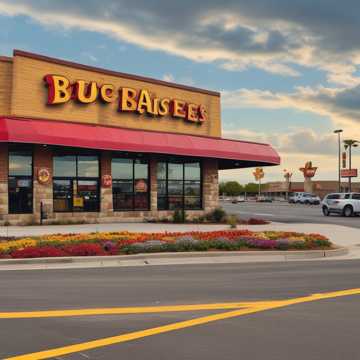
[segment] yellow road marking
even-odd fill
[[[82,309],[62,310],[36,311],[22,312],[0,312],[0,319],[9,319],[32,318],[64,317],[75,316],[107,315],[132,314],[156,313],[169,312],[182,312],[193,311],[216,310],[224,310],[237,309],[251,306],[255,303],[248,303],[250,302],[242,303],[236,303],[201,304],[186,305],[164,306],[127,307],[105,308]]]
[[[206,316],[157,327],[133,332],[86,342],[28,354],[21,355],[9,358],[6,360],[23,360],[48,359],[52,357],[60,356],[101,347],[117,344],[159,334],[195,326],[226,319],[273,309],[301,303],[317,301],[325,299],[330,299],[338,297],[354,295],[360,295],[360,288],[313,295],[286,300],[254,302],[251,308],[235,310],[223,313]]]

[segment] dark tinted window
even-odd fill
[[[355,193],[352,195],[352,199],[359,200],[360,200],[360,193]]]
[[[99,159],[97,155],[62,154],[53,156],[54,175],[53,184],[53,199],[55,212],[95,212],[99,211],[100,205],[100,198],[99,193],[100,189],[99,174]]]
[[[112,165],[113,189],[113,207],[115,211],[136,210],[149,210],[149,165],[147,160],[132,159],[126,158],[112,158]]]
[[[32,151],[9,151],[9,168],[8,187],[9,209],[9,213],[33,213],[33,187],[32,164]]]
[[[331,194],[327,196],[327,199],[340,199],[340,194]]]
[[[201,162],[160,162],[157,167],[158,207],[159,210],[192,209],[201,209],[202,205],[201,186]]]

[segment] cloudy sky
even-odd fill
[[[281,180],[284,168],[294,171],[294,180],[302,180],[302,174],[297,169],[310,159],[319,167],[316,179],[336,179],[337,147],[333,129],[342,128],[346,138],[360,138],[360,2],[356,0],[204,0],[200,1],[142,0],[125,1],[121,0],[0,0],[0,55],[11,55],[14,48],[26,50],[96,66],[222,91],[222,120],[224,137],[269,142],[280,152],[283,162],[281,166],[265,169],[265,180]],[[253,179],[250,169],[222,172],[222,179],[235,178],[243,183]],[[360,156],[354,155],[355,167],[360,165]]]

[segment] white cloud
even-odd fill
[[[167,73],[163,75],[162,79],[165,81],[170,82],[174,82],[175,79],[173,75],[169,73]]]
[[[114,38],[149,49],[160,50],[200,62],[216,62],[224,68],[231,70],[242,70],[253,66],[268,72],[289,76],[299,76],[301,70],[297,65],[325,70],[329,82],[350,86],[354,86],[360,83],[360,79],[356,74],[360,64],[360,44],[358,40],[358,31],[360,4],[357,0],[350,0],[345,4],[338,2],[323,4],[317,4],[310,0],[303,0],[289,4],[289,0],[277,0],[270,2],[262,0],[227,0],[220,2],[214,0],[170,2],[163,0],[158,0],[156,4],[143,0],[132,2],[121,0],[79,0],[75,1],[67,0],[50,1],[40,0],[0,0],[0,13],[9,16],[23,15],[28,16],[48,27],[60,26],[66,29],[78,28],[103,33]]]
[[[273,109],[295,109],[301,111],[310,112],[319,115],[328,117],[337,125],[351,127],[353,135],[360,135],[360,85],[347,88],[334,88],[319,86],[315,88],[307,87],[298,87],[291,93],[274,92],[266,90],[250,89],[241,89],[234,91],[222,91],[222,103],[224,107],[233,108],[244,108],[248,107],[252,108]]]

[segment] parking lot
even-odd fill
[[[357,216],[349,218],[345,218],[339,215],[332,214],[331,216],[326,217],[322,214],[321,205],[315,205],[289,204],[285,202],[276,201],[271,203],[245,202],[234,204],[228,201],[222,201],[221,206],[229,213],[236,214],[245,219],[252,217],[256,218],[260,218],[276,222],[291,223],[325,223],[334,224],[358,228],[360,228],[360,217]]]

